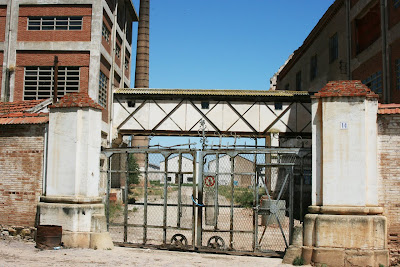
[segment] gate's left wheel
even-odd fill
[[[213,236],[208,240],[207,245],[207,247],[214,249],[222,250],[225,249],[225,243],[223,239],[219,236]]]
[[[187,247],[187,243],[188,243],[187,239],[184,235],[180,234],[176,234],[172,236],[171,241],[171,245],[174,247],[180,248],[184,248]]]

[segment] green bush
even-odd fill
[[[133,154],[129,154],[128,159],[128,171],[130,172],[128,176],[128,185],[131,184],[139,184],[140,180],[140,171],[139,166]]]
[[[301,256],[297,256],[293,261],[293,265],[298,266],[304,265],[304,260]]]

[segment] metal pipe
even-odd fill
[[[345,0],[346,18],[346,35],[347,47],[346,45],[347,51],[346,57],[347,67],[347,79],[350,80],[352,79],[351,70],[351,61],[352,41],[351,30],[350,11],[350,0]]]
[[[144,216],[143,221],[144,219],[143,234],[143,244],[146,244],[147,240],[147,221],[148,215],[147,217],[148,207],[148,157],[149,155],[147,151],[145,154],[145,172],[144,191]]]
[[[389,62],[388,59],[388,55],[387,30],[388,23],[387,12],[387,0],[382,0],[380,1],[381,5],[380,9],[381,13],[381,30],[382,36],[381,34],[382,42],[382,69],[383,95],[383,99],[384,103],[390,103],[391,99],[390,84],[388,66]]]
[[[218,217],[219,213],[218,198],[218,187],[219,181],[218,183],[219,169],[219,153],[216,153],[216,163],[215,180],[215,192],[214,209],[214,229],[218,229]]]
[[[127,227],[128,221],[128,193],[129,187],[128,183],[129,169],[129,153],[127,153],[125,154],[126,158],[126,164],[125,169],[126,167],[125,180],[124,201],[124,241],[125,243],[128,242],[127,239],[128,225]]]
[[[53,94],[53,103],[54,105],[57,101],[58,93],[58,65],[59,61],[58,60],[58,56],[54,56],[54,73]]]
[[[196,169],[197,161],[197,156],[196,158],[197,152],[192,152],[193,160],[193,173],[192,192],[192,196],[195,196],[196,194],[196,184],[197,178],[196,180],[197,174],[197,167]],[[195,237],[196,231],[195,233],[196,215],[196,206],[192,201],[192,245],[194,250],[195,248]],[[201,207],[198,208],[201,209]]]
[[[44,145],[43,164],[43,179],[42,183],[43,189],[42,188],[43,196],[46,196],[47,190],[47,170],[48,164],[47,159],[48,161],[48,135],[49,125],[47,124],[45,125],[44,134]]]
[[[287,167],[287,171],[291,174],[289,174],[289,245],[291,245],[293,240],[293,236],[294,220],[293,214],[294,206],[294,179],[293,175],[294,167],[290,168],[292,169],[288,168]]]
[[[229,240],[230,240],[229,244],[229,248],[232,249],[233,249],[233,229],[234,211],[234,169],[235,165],[234,163],[235,157],[230,157],[231,161],[231,199],[230,218],[230,233]]]
[[[167,221],[167,195],[168,177],[168,159],[170,155],[170,154],[164,157],[165,159],[164,163],[165,165],[165,171],[164,190],[164,198],[163,215],[163,244],[167,245],[166,244],[166,239]]]
[[[200,163],[199,169],[198,192],[198,203],[203,204],[203,180],[204,160],[205,155],[206,155],[202,148],[200,152],[200,157],[199,161]],[[203,211],[202,207],[198,207],[197,209],[198,213],[197,218],[197,247],[202,247],[202,225]]]
[[[179,153],[178,171],[177,175],[178,179],[178,194],[177,219],[177,227],[180,228],[182,212],[182,208],[181,204],[182,199],[181,184],[182,180],[180,179],[183,178],[183,175],[181,174],[182,170],[182,153]]]
[[[106,201],[106,217],[107,227],[107,231],[109,231],[110,219],[110,197],[111,179],[111,166],[112,168],[111,161],[112,155],[108,157],[107,158],[108,163],[107,176],[107,182]]]

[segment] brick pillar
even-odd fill
[[[135,81],[135,88],[149,88],[149,29],[150,7],[150,0],[140,0],[139,19],[138,27],[137,50],[136,60]]]
[[[302,255],[307,263],[322,264],[329,266],[377,266],[381,264],[388,266],[387,232],[386,217],[382,216],[383,208],[378,206],[377,165],[377,118],[378,96],[359,81],[335,81],[329,83],[312,97],[312,132],[313,142],[312,204],[309,208],[310,214],[305,215]]]

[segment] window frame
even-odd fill
[[[362,80],[362,83],[368,86],[371,90],[377,94],[382,95],[383,91],[382,72],[383,71],[378,71],[365,78],[367,79]]]
[[[337,32],[329,38],[329,63],[332,63],[338,59],[338,45],[339,47],[338,38],[338,34]]]
[[[296,77],[296,91],[301,91],[302,89],[302,79],[301,75],[302,77],[301,71],[298,71],[296,74],[295,79]]]
[[[316,53],[315,55],[313,55],[310,59],[310,81],[312,81],[317,77],[318,67],[318,58]]]
[[[98,102],[101,106],[105,108],[107,107],[108,91],[108,83],[109,79],[100,69],[99,82],[98,101]]]
[[[67,31],[83,31],[83,16],[29,16],[27,23],[27,31],[58,31],[62,30]]]
[[[23,99],[26,100],[34,100],[45,99],[53,97],[54,83],[54,66],[24,66],[24,76]],[[59,66],[58,68],[57,97],[61,97],[68,93],[79,92],[80,88],[80,81],[81,75],[79,66]]]
[[[109,45],[110,42],[110,36],[111,32],[110,31],[104,22],[103,21],[102,28],[102,36]]]

